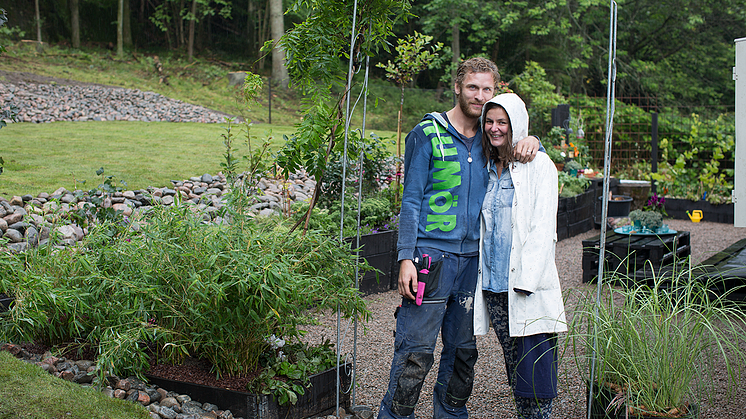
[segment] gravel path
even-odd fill
[[[376,412],[387,385],[390,364],[393,353],[394,308],[399,304],[400,298],[396,290],[366,297],[372,315],[364,330],[359,326],[357,341],[358,385],[355,396],[355,403],[370,406]],[[512,408],[512,396],[505,377],[503,357],[493,333],[478,338],[479,359],[477,363],[474,390],[468,405],[471,418],[515,418]],[[669,226],[675,230],[691,232],[692,257],[693,263],[698,263],[746,236],[746,229],[737,229],[731,225],[707,222],[693,223],[683,220],[668,220]],[[578,374],[569,358],[565,358],[560,365],[559,397],[555,400],[553,419],[575,419],[585,417],[585,389],[583,378]],[[559,242],[557,246],[556,260],[564,291],[576,291],[593,290],[595,286],[582,283],[581,250],[581,241],[598,234],[600,230],[593,230]],[[700,418],[726,419],[746,417],[746,385],[732,397],[719,393],[713,403],[704,403]],[[336,317],[334,313],[324,313],[316,316],[322,325],[309,328],[308,340],[312,342],[326,338],[336,342]],[[434,366],[425,383],[416,412],[417,418],[428,418],[432,416],[431,395],[440,349],[438,345]],[[353,354],[353,326],[342,321],[343,352]],[[566,311],[571,312],[574,301],[571,296]]]

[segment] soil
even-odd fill
[[[215,373],[211,371],[211,366],[209,362],[193,358],[187,358],[182,364],[174,365],[152,361],[155,357],[151,357],[150,368],[145,374],[160,378],[197,384],[241,392],[247,392],[247,386],[258,373],[254,372],[232,375],[222,374],[219,379]],[[82,348],[82,351],[70,350],[59,355],[72,360],[79,360],[83,359],[96,361],[96,351],[90,348]],[[48,345],[36,343],[28,343],[21,345],[27,352],[34,354],[43,354],[51,349]]]

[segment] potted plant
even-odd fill
[[[564,171],[569,173],[570,175],[577,176],[579,171],[583,169],[582,165],[574,159],[570,159],[569,161],[565,163],[564,167]]]
[[[625,195],[609,195],[608,208],[607,216],[612,217],[624,217],[629,215],[630,213],[631,204],[633,199],[629,196]],[[602,200],[604,196],[599,196],[598,199]]]
[[[567,341],[581,372],[591,371],[588,382],[593,418],[651,418],[656,417],[697,418],[699,404],[704,400],[712,400],[718,386],[726,385],[728,391],[734,390],[739,383],[742,365],[746,359],[743,343],[745,336],[746,314],[724,295],[717,296],[708,290],[716,279],[702,269],[690,267],[655,277],[652,285],[642,284],[628,288],[617,288],[603,284],[598,302],[594,292],[580,298],[573,314]],[[623,274],[614,272],[605,284],[611,283]],[[725,372],[726,380],[714,379],[717,372]]]
[[[629,217],[634,226],[635,230],[640,231],[656,232],[662,225],[662,214],[656,211],[634,210],[629,213]]]

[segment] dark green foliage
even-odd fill
[[[348,146],[347,155],[348,160],[346,170],[347,183],[345,192],[350,195],[358,193],[359,189],[360,168],[359,159],[362,153],[363,164],[362,181],[362,190],[363,196],[368,196],[379,191],[381,187],[395,175],[396,163],[395,159],[387,149],[386,143],[393,143],[393,140],[379,137],[372,133],[368,138],[351,142]],[[341,199],[343,167],[343,150],[335,150],[330,156],[322,181],[322,195],[319,201],[319,205],[326,206]],[[353,132],[353,139],[357,139],[357,135]]]
[[[590,184],[590,180],[584,177],[573,176],[565,171],[558,172],[559,193],[560,197],[571,197],[585,192]]]
[[[639,221],[640,225],[654,231],[659,228],[662,224],[662,214],[656,211],[638,210],[631,211],[629,215],[630,220],[634,223]]]
[[[381,192],[375,196],[362,199],[360,210],[360,234],[366,234],[381,230],[392,230],[398,228],[398,209],[393,206],[393,197]],[[341,208],[341,202],[331,202],[327,208],[314,208],[309,224],[309,228],[333,236],[339,236]],[[357,233],[358,206],[356,197],[348,196],[345,202],[344,226],[343,237],[354,237]],[[308,207],[308,203],[297,204],[293,209],[298,217],[303,215]],[[394,187],[385,189],[386,192]]]
[[[0,252],[0,291],[16,295],[15,307],[0,319],[0,339],[18,342],[35,341],[57,344],[74,342],[89,343],[98,349],[98,366],[120,375],[144,373],[150,352],[166,361],[178,362],[188,355],[209,360],[216,375],[253,371],[269,345],[267,338],[274,334],[295,343],[310,309],[339,309],[344,317],[368,318],[364,301],[354,286],[354,257],[348,245],[317,233],[289,233],[286,224],[270,220],[254,221],[236,216],[231,225],[206,225],[187,207],[172,206],[155,208],[137,234],[132,231],[113,240],[106,233],[106,223],[93,229],[81,247],[58,249],[45,247],[20,255]]]

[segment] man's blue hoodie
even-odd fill
[[[398,260],[413,259],[415,247],[432,247],[446,252],[460,254],[477,252],[479,245],[479,217],[488,182],[488,175],[481,143],[482,133],[478,132],[469,150],[455,128],[446,121],[441,114],[430,113],[406,136],[403,194],[399,224],[398,249]]]

